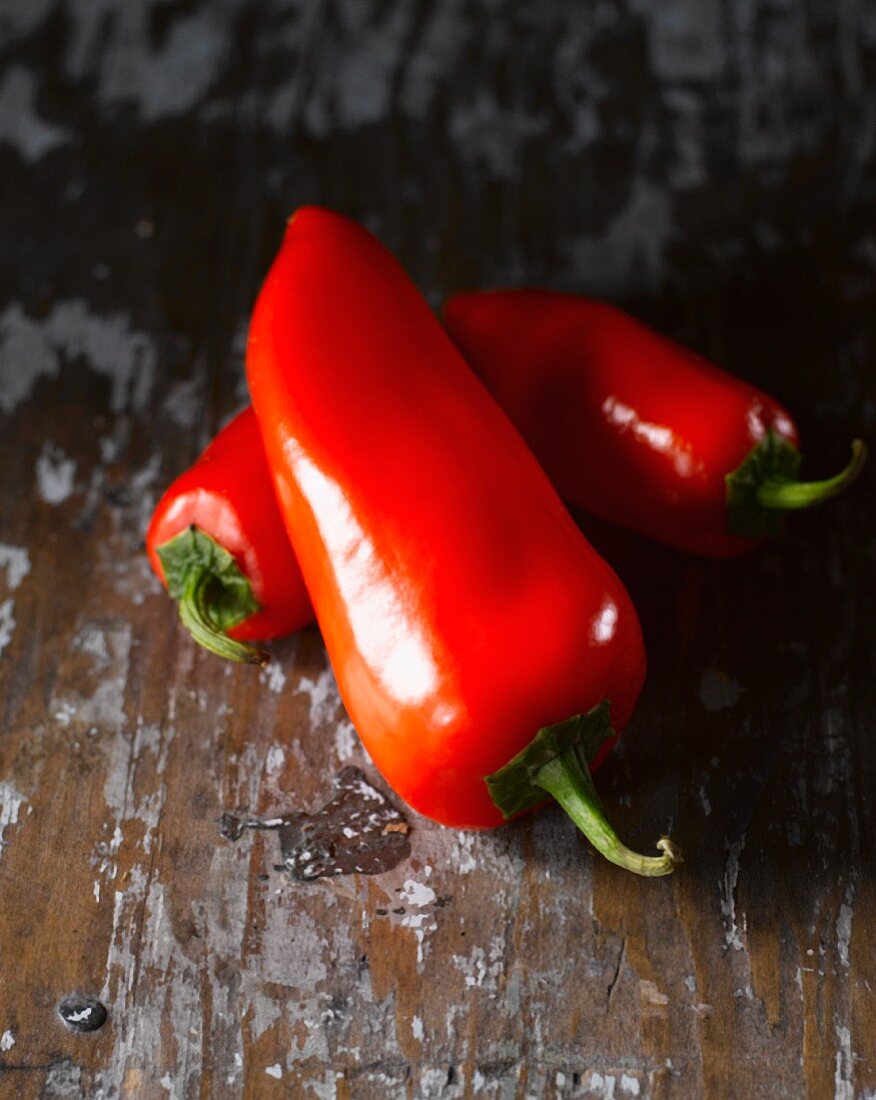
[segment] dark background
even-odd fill
[[[11,1095],[287,1095],[308,1085],[351,1096],[575,1095],[862,1096],[876,1085],[874,906],[873,469],[846,499],[792,520],[769,548],[735,563],[702,563],[583,519],[586,530],[627,581],[643,615],[652,673],[628,739],[599,782],[626,835],[639,846],[671,826],[689,861],[670,882],[641,884],[591,860],[558,813],[464,842],[418,820],[413,864],[393,879],[301,892],[273,874],[270,840],[219,841],[214,822],[223,809],[318,804],[340,762],[362,759],[346,731],[316,632],[277,646],[278,686],[193,652],[143,562],[141,536],[157,494],[245,399],[242,359],[248,313],[291,210],[312,201],[357,217],[398,254],[434,306],[460,287],[537,284],[605,296],[778,396],[799,418],[808,477],[839,470],[854,435],[876,441],[876,4],[869,0],[482,1],[0,0],[0,544],[0,939],[5,977],[0,983],[0,1089]],[[70,1037],[55,1021],[52,1006],[75,987],[102,993],[112,1017],[99,1038]],[[436,904],[389,923],[374,913],[429,866]]]

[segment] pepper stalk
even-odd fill
[[[253,595],[250,582],[238,567],[232,555],[196,526],[192,525],[156,549],[164,572],[169,594],[177,601],[181,621],[196,642],[216,655],[238,662],[263,666],[269,662],[269,654],[253,645],[231,638],[226,632],[259,611],[261,607]]]
[[[625,869],[646,877],[658,877],[670,874],[683,859],[680,849],[668,836],[660,837],[656,846],[663,853],[659,856],[646,856],[629,849],[619,838],[595,789],[589,766],[605,740],[613,736],[609,700],[604,700],[588,712],[541,729],[527,747],[499,770],[485,778],[493,800],[507,820],[542,802],[546,792],[554,797],[597,851],[610,861]]]

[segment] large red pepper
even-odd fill
[[[491,827],[553,794],[600,851],[622,866],[652,876],[670,872],[678,855],[665,838],[661,857],[643,857],[623,847],[608,823],[589,777],[631,715],[644,678],[645,657],[638,617],[619,579],[582,536],[526,445],[461,357],[397,262],[370,234],[342,216],[307,207],[292,219],[253,313],[247,352],[247,375],[282,513],[300,564],[347,711],[379,770],[412,807],[443,824],[460,827]]]
[[[769,396],[650,329],[614,307],[581,297],[548,291],[522,290],[459,294],[445,305],[446,325],[463,354],[527,440],[565,501],[681,549],[709,556],[728,556],[747,551],[773,532],[785,510],[807,507],[837,494],[855,479],[866,457],[864,444],[855,440],[851,464],[833,479],[806,484],[795,480],[800,460],[797,429],[787,410]]]
[[[157,505],[147,533],[146,544],[151,566],[179,604],[181,619],[196,640],[215,653],[241,662],[264,663],[267,655],[246,642],[289,634],[312,620],[313,613],[304,583],[277,507],[255,415],[250,408],[239,415],[220,432],[195,464],[172,483]]]

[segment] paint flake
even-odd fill
[[[133,331],[129,317],[119,314],[104,316],[93,313],[83,299],[58,301],[44,319],[36,320],[27,315],[19,302],[11,302],[0,315],[0,411],[10,414],[31,397],[40,378],[56,378],[64,362],[81,358],[93,372],[108,379],[111,387],[109,404],[111,412],[119,414],[129,410],[140,413],[147,407],[151,393],[157,359],[154,343],[145,333]]]
[[[421,908],[433,902],[436,897],[435,891],[424,884],[418,883],[411,879],[405,881],[401,895],[401,899],[409,905]]]
[[[310,703],[309,716],[311,727],[315,729],[324,724],[335,714],[339,701],[334,675],[330,666],[326,666],[320,673],[315,681],[305,677],[300,680],[298,686],[298,691],[309,696]]]
[[[851,1045],[851,1033],[849,1028],[840,1024],[836,1024],[836,1034],[838,1045],[835,1060],[834,1096],[835,1100],[854,1100],[854,1056]]]
[[[56,148],[71,142],[74,133],[68,128],[48,121],[38,115],[36,106],[37,78],[29,69],[17,64],[8,66],[0,90],[0,144],[5,143],[14,147],[24,160],[34,164]]]
[[[7,586],[10,591],[17,590],[25,576],[30,572],[31,566],[29,555],[27,549],[8,544],[0,543],[0,569],[5,569]]]
[[[14,602],[11,596],[0,603],[0,656],[11,641],[13,636],[16,623],[14,615]]]
[[[738,880],[740,859],[745,843],[744,838],[729,845],[725,871],[720,883],[721,895],[720,908],[725,921],[725,929],[724,938],[726,946],[735,950],[743,950],[745,946],[743,935],[745,931],[745,921],[744,916],[741,930],[737,922],[736,907],[736,892]]]
[[[8,843],[4,836],[6,828],[18,823],[21,809],[26,802],[25,797],[14,787],[10,781],[2,781],[0,785],[0,856],[2,856],[3,846]]]
[[[276,694],[281,694],[285,687],[287,679],[285,673],[280,665],[276,660],[272,660],[267,666],[260,671],[259,676],[260,681],[267,686],[270,691]]]
[[[75,461],[67,457],[62,449],[49,442],[45,442],[36,463],[37,490],[39,495],[47,504],[58,505],[67,500],[73,493],[76,467]]]
[[[840,907],[836,922],[837,948],[841,964],[846,970],[850,964],[849,954],[852,932],[852,924],[854,913],[852,902],[854,895],[854,890],[851,886],[846,892],[846,897],[844,902]]]

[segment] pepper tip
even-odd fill
[[[665,853],[672,865],[677,865],[684,862],[682,851],[678,845],[668,836],[663,835],[658,841],[656,847]]]

